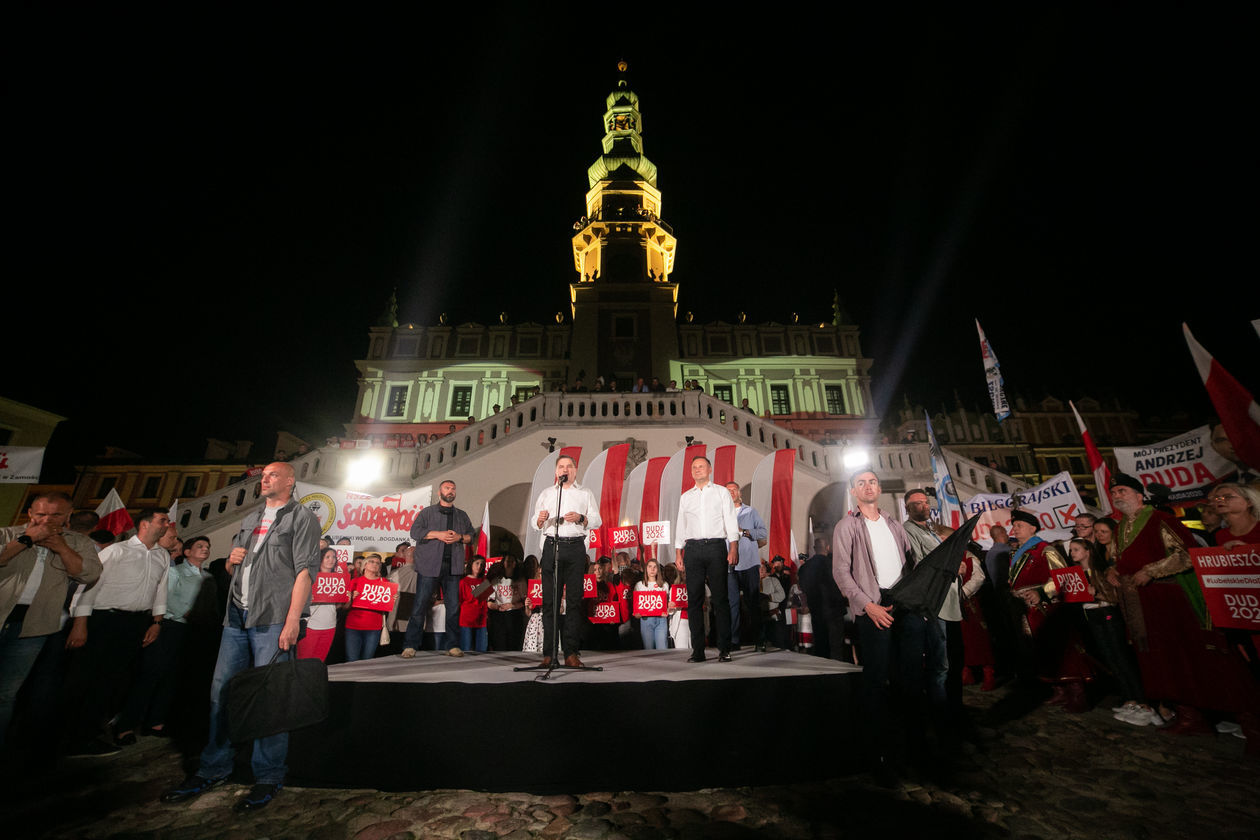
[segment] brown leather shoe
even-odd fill
[[[551,667],[553,660],[552,656],[545,656],[538,667],[546,668]]]
[[[570,654],[565,659],[565,663],[566,667],[579,668],[584,667],[582,662],[577,654]]]

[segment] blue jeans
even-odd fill
[[[474,650],[478,652],[486,652],[488,644],[487,627],[472,628],[460,626],[460,636],[462,648],[467,651]]]
[[[418,576],[416,592],[412,610],[405,633],[404,646],[417,650],[421,649],[425,623],[437,589],[441,588],[446,606],[446,617],[445,638],[439,645],[439,650],[444,642],[447,649],[458,645],[460,638],[458,619],[459,613],[459,582],[461,575],[445,574],[439,577]],[[443,630],[435,627],[437,637],[441,640]]]
[[[277,624],[245,628],[247,613],[229,599],[228,624],[223,631],[211,689],[211,707],[209,740],[201,755],[198,775],[208,779],[227,777],[233,770],[234,746],[228,741],[225,695],[226,686],[234,675],[249,668],[269,664],[278,649],[278,640],[284,625]],[[288,732],[254,741],[252,767],[256,784],[282,784],[287,773]],[[292,647],[288,653],[282,653],[277,661],[287,661],[292,654]]]
[[[663,616],[640,617],[640,632],[642,637],[644,649],[667,649],[667,618]]]
[[[381,638],[381,630],[359,630],[346,628],[345,633],[346,661],[350,662],[373,659]]]
[[[23,622],[19,620],[5,623],[0,629],[0,747],[4,744],[6,735],[13,713],[16,697],[33,666],[48,636],[20,638]]]

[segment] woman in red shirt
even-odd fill
[[[345,624],[346,658],[347,662],[373,658],[380,641],[384,618],[383,612],[358,607],[356,605],[366,584],[381,579],[382,560],[379,554],[370,553],[364,556],[363,574],[352,581],[350,607]]]

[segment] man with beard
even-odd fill
[[[439,504],[426,507],[419,512],[409,533],[415,542],[413,561],[417,574],[416,593],[406,631],[402,658],[413,658],[421,645],[425,620],[437,589],[441,588],[446,609],[446,625],[444,640],[447,655],[459,657],[464,654],[458,646],[460,637],[459,616],[459,583],[465,572],[465,547],[473,542],[475,532],[467,513],[455,507],[456,489],[455,482],[447,480],[439,485]]]
[[[1183,734],[1211,733],[1201,713],[1202,709],[1246,714],[1257,710],[1256,686],[1241,659],[1234,654],[1220,630],[1209,629],[1204,602],[1196,581],[1188,551],[1193,536],[1173,517],[1144,504],[1142,483],[1132,475],[1116,474],[1110,492],[1114,508],[1123,516],[1116,531],[1116,565],[1108,570],[1108,579],[1118,587],[1131,642],[1137,653],[1145,694],[1152,703],[1158,699],[1175,703],[1175,715],[1161,702],[1158,724],[1174,717],[1167,731]]]

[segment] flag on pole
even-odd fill
[[[168,510],[168,518],[172,524],[178,524],[178,497],[172,504]]]
[[[489,543],[490,523],[489,505],[487,501],[484,506],[483,515],[477,541],[475,554],[477,554],[488,559],[490,555]]]
[[[1088,463],[1095,480],[1100,508],[1106,516],[1112,516],[1113,510],[1109,495],[1109,490],[1111,482],[1111,474],[1083,420],[1073,403],[1069,401],[1070,406],[1076,419],[1085,449]]]
[[[977,318],[976,323],[978,331],[987,386],[995,415],[999,423],[1010,416],[1010,409],[1003,390],[1004,381],[1000,372],[1000,364]]]
[[[935,482],[938,515],[942,524],[952,529],[958,529],[963,521],[962,509],[955,487],[942,451],[936,440],[930,419],[925,412],[932,469]]]
[[[1253,469],[1260,469],[1260,409],[1252,395],[1195,340],[1187,325],[1183,322],[1183,332],[1194,362],[1236,455],[1245,465]]]
[[[100,518],[97,528],[107,530],[116,536],[135,527],[134,523],[115,488],[111,489],[95,511]]]

